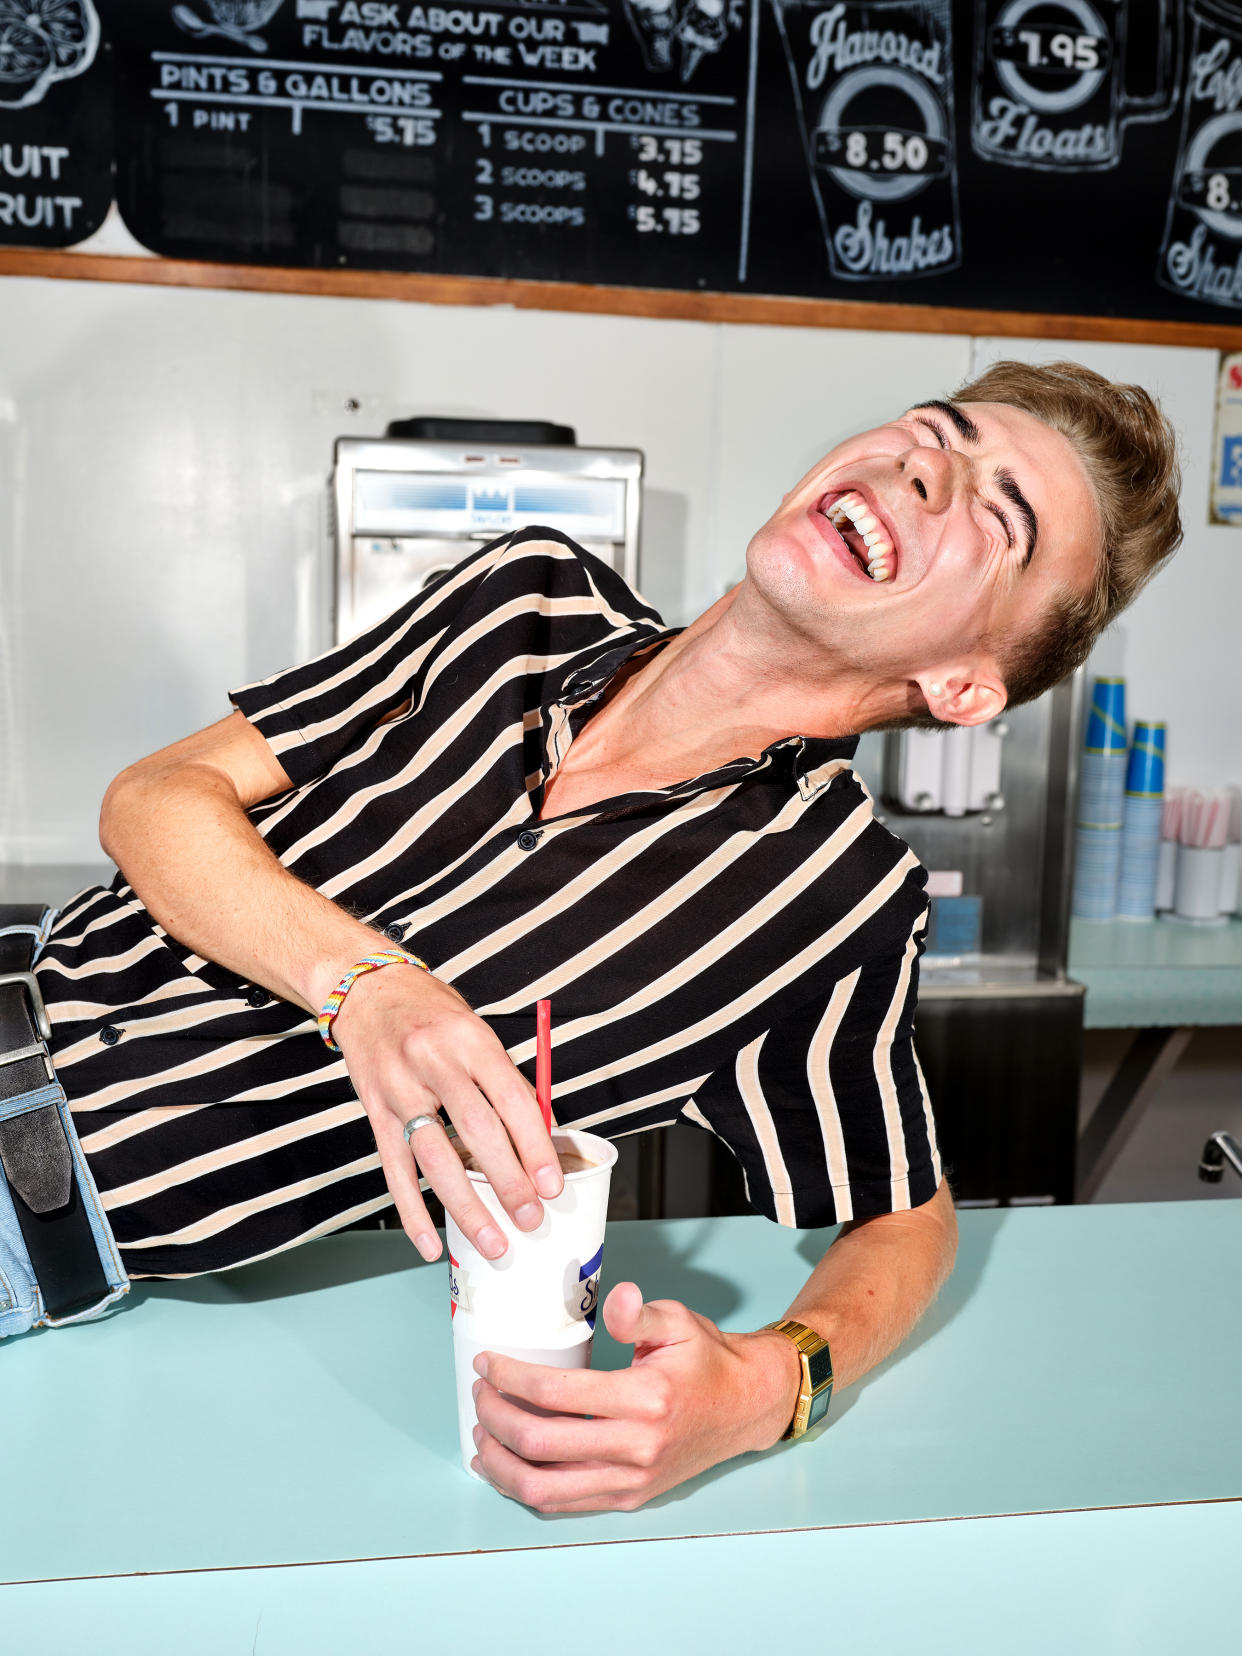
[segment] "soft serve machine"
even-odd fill
[[[483,544],[509,531],[537,523],[560,530],[613,566],[632,584],[637,581],[642,453],[638,450],[579,447],[571,427],[538,421],[467,420],[426,417],[393,422],[382,439],[339,438],[336,443],[332,495],[336,559],[335,637],[341,641],[357,634]]]

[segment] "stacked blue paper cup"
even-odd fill
[[[1127,769],[1117,907],[1117,917],[1132,920],[1149,920],[1154,918],[1163,808],[1165,751],[1165,724],[1136,722]]]
[[[1098,678],[1093,682],[1082,763],[1072,911],[1078,918],[1112,920],[1116,912],[1121,853],[1127,761],[1125,684],[1122,678]]]

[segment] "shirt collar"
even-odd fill
[[[696,786],[735,774],[741,769],[757,770],[767,768],[784,773],[792,781],[834,761],[851,761],[858,746],[859,736],[853,735],[837,738],[815,738],[795,734],[775,741],[764,748],[758,757],[741,756],[696,781]]]
[[[601,691],[624,665],[637,655],[653,653],[677,636],[682,628],[644,630],[618,641],[614,640],[602,647],[594,646],[576,656],[569,664],[554,699],[570,709],[591,699]]]
[[[802,744],[800,756],[801,762],[800,769],[812,769],[833,760],[852,760],[858,747],[860,738],[856,733],[836,738],[802,737],[797,738]]]

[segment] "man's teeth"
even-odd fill
[[[894,549],[862,498],[855,493],[848,493],[834,502],[825,515],[840,530],[848,521],[861,536],[867,548],[867,567],[869,575],[874,581],[881,582],[891,579],[894,571]]]

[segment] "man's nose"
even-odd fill
[[[903,467],[903,482],[932,512],[940,512],[949,506],[957,489],[966,483],[968,464],[966,457],[955,452],[920,446],[911,449],[905,457]]]

